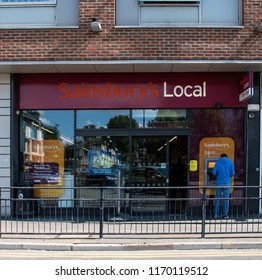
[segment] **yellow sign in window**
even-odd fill
[[[197,160],[190,160],[190,167],[189,165],[190,169],[191,172],[196,172],[198,169],[198,164]]]

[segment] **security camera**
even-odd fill
[[[94,32],[101,32],[102,30],[102,28],[100,22],[95,19],[92,19],[91,23],[90,24],[91,30]]]
[[[261,21],[257,27],[257,31],[260,32],[262,32],[262,19]]]

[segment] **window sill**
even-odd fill
[[[57,3],[55,2],[47,3],[49,2],[36,2],[18,3],[15,2],[11,3],[5,2],[1,2],[0,4],[0,8],[17,8],[34,7],[48,7],[53,6],[51,7],[56,7]]]
[[[206,28],[227,29],[242,29],[245,27],[241,25],[227,25],[203,24],[168,24],[170,25],[162,24],[142,24],[140,25],[123,25],[115,26],[116,29],[130,28],[131,29],[136,28],[140,29],[147,28],[170,28],[168,29],[175,28],[189,28],[193,29],[195,28],[202,29]]]
[[[78,24],[77,26],[64,26],[46,25],[36,25],[38,24],[30,25],[18,25],[20,24],[12,25],[1,25],[0,23],[0,30],[5,29],[13,29],[17,30],[26,29],[77,29],[79,28]]]

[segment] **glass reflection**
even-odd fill
[[[74,135],[74,130],[73,111],[59,111],[59,115],[56,111],[43,111],[29,110],[22,112],[23,121],[22,124],[22,134],[20,146],[20,154],[22,155],[20,164],[24,167],[20,175],[20,180],[25,180],[30,181],[33,185],[37,187],[34,192],[34,197],[60,197],[63,195],[67,180],[66,175],[70,175],[73,171],[74,153],[74,143],[73,139]],[[71,177],[71,183],[74,181]]]
[[[110,200],[106,202],[110,206],[117,206],[117,198],[124,195],[124,191],[122,187],[124,184],[124,175],[129,166],[129,141],[128,137],[114,137],[104,136],[100,137],[95,136],[77,137],[77,150],[76,154],[77,158],[76,179],[76,197],[79,198],[80,207],[96,206],[99,201],[100,195],[99,187],[111,187],[104,190],[104,194],[105,198]]]
[[[77,128],[82,129],[114,129],[129,128],[130,124],[130,113],[132,113],[132,127],[135,128],[188,128],[187,109],[140,109],[138,110],[83,110],[77,111]]]
[[[187,113],[187,109],[143,109],[141,110],[133,110],[132,112],[132,116],[137,123],[138,123],[138,128],[184,128],[188,127]]]
[[[77,128],[84,129],[112,129],[125,128],[129,128],[130,124],[130,111],[128,110],[81,110],[77,111]]]

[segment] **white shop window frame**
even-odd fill
[[[49,29],[56,28],[79,28],[79,0],[52,0],[52,2],[41,1],[37,2],[16,2],[12,3],[4,2],[0,3],[0,29],[41,29],[45,28]]]
[[[243,19],[242,0],[237,0],[238,9],[236,10],[233,4],[231,8],[231,12],[237,11],[235,14],[228,14],[226,19],[224,18],[220,21],[218,17],[214,17],[214,21],[207,21],[203,20],[206,16],[206,7],[206,3],[203,7],[204,0],[138,0],[125,0],[133,3],[126,6],[124,5],[129,3],[120,2],[124,0],[116,0],[116,21],[115,28],[179,28],[235,28],[243,28]],[[140,6],[147,6],[149,7],[154,5],[158,7],[175,5],[178,6],[180,5],[185,7],[189,7],[194,5],[199,7],[198,14],[198,21],[186,22],[185,23],[179,22],[164,22],[158,23],[154,22],[146,23],[141,22]],[[128,9],[128,14],[122,13],[123,10],[127,11]],[[131,14],[134,13],[134,16]],[[203,9],[205,12],[204,14]]]
[[[50,0],[46,1],[35,1],[37,2],[32,1],[26,2],[28,1],[14,2],[1,2],[0,0],[0,8],[5,7],[19,7],[26,6],[24,7],[33,6],[56,6],[57,2],[57,0]]]
[[[177,1],[171,0],[138,0],[139,8],[139,24],[140,26],[153,25],[161,25],[165,26],[168,24],[172,24],[176,25],[181,23],[174,22],[170,22],[168,23],[164,21],[162,22],[146,22],[142,20],[142,15],[143,9],[151,8],[155,9],[160,8],[167,8],[170,12],[170,8],[196,8],[197,10],[196,20],[198,20],[194,23],[192,21],[192,24],[199,24],[201,23],[201,0],[175,0]]]
[[[165,3],[169,4],[174,3],[180,4],[178,3],[184,2],[184,4],[194,4],[192,3],[196,4],[197,2],[199,3],[202,1],[200,0],[138,0],[139,3],[144,4],[148,4],[155,3],[159,4],[163,3],[163,4]]]

